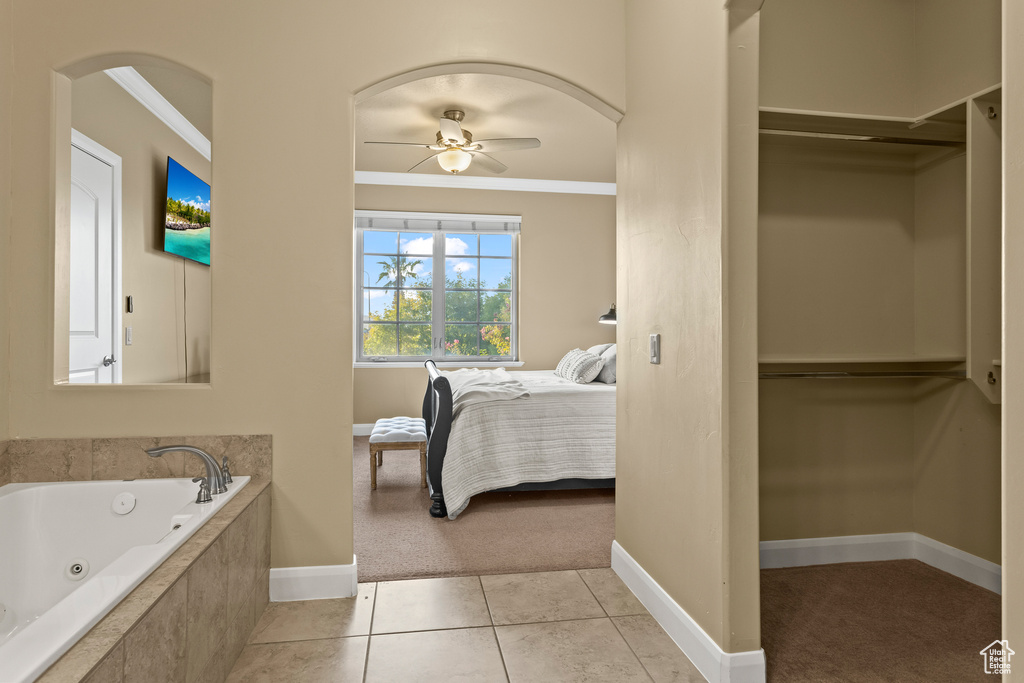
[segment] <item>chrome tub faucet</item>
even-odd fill
[[[186,445],[173,445],[170,446],[146,449],[146,453],[152,457],[159,457],[167,453],[178,451],[191,453],[202,459],[206,469],[206,479],[210,493],[217,494],[226,492],[227,488],[221,467],[213,457],[201,449]]]

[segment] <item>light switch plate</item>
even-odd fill
[[[132,345],[133,341],[132,330],[132,326],[127,326],[125,329],[125,345]]]
[[[660,364],[660,334],[651,334],[650,337],[649,347],[650,353],[650,364]]]

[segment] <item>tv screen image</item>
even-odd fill
[[[166,214],[164,236],[164,251],[208,265],[210,264],[210,186],[173,159],[168,156],[167,169],[167,187]]]

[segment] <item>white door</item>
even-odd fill
[[[119,341],[120,317],[120,236],[118,227],[120,208],[120,158],[77,133],[73,137],[71,171],[70,212],[70,333],[69,382],[74,383],[119,383],[121,378]]]

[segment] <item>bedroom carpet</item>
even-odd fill
[[[384,452],[384,465],[378,469],[376,491],[370,491],[368,436],[353,439],[354,539],[360,581],[368,582],[448,576],[466,576],[610,567],[611,544],[614,537],[614,490],[493,493],[474,496],[468,507],[456,520],[434,519],[427,512],[430,503],[426,490],[420,487],[420,468],[416,451]]]
[[[998,677],[984,674],[981,650],[1000,637],[1000,596],[915,560],[902,560],[761,570],[762,644],[766,654],[768,682],[805,683],[828,681],[885,682],[943,682],[990,681]]]

